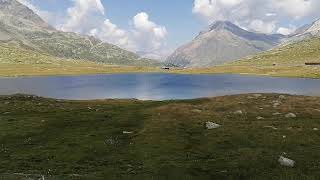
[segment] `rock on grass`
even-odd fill
[[[289,113],[284,116],[287,118],[296,118],[297,117],[296,114],[292,113]]]
[[[206,127],[208,130],[215,129],[221,127],[221,125],[211,122],[206,122]]]
[[[280,163],[280,165],[288,167],[294,167],[295,163],[296,162],[292,160],[284,157],[283,156],[280,156],[279,160],[278,158],[278,162]]]

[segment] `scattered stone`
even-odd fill
[[[233,113],[236,115],[242,115],[243,113],[243,111],[242,110],[238,110]]]
[[[289,113],[284,116],[287,118],[296,118],[297,116],[293,113]]]
[[[319,131],[319,129],[317,128],[313,128],[314,131]]]
[[[260,120],[266,119],[264,117],[260,117],[260,116],[255,119]]]
[[[286,137],[285,135],[282,136],[284,140]]]
[[[263,95],[259,94],[253,94],[254,97],[257,98],[261,97]]]
[[[192,112],[197,113],[201,113],[203,111],[199,109],[193,109]]]
[[[287,98],[283,95],[281,95],[280,94],[279,99],[285,99]]]
[[[134,132],[127,131],[123,131],[123,134],[132,134]]]
[[[279,129],[273,126],[263,126],[266,128],[270,128],[274,130],[275,130]]]
[[[4,112],[3,115],[6,115],[12,113],[10,112]]]
[[[296,162],[292,160],[282,156],[280,156],[280,159],[279,157],[278,161],[280,164],[280,165],[288,167],[294,167],[295,163]]]
[[[5,104],[6,105],[10,104],[11,103],[7,101],[3,103]]]
[[[206,122],[206,127],[208,130],[215,129],[221,127],[221,125],[211,122]]]
[[[272,114],[275,116],[277,116],[283,114],[281,113],[277,112]]]
[[[276,108],[282,104],[279,102],[274,102],[273,107]]]

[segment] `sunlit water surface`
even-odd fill
[[[303,95],[316,96],[320,96],[320,80],[313,79],[291,78],[280,78],[233,75],[188,75],[166,74],[114,74],[112,75],[71,76],[43,77],[4,78],[0,78],[0,95],[7,95],[20,93],[25,94],[31,94],[46,97],[62,99],[82,100],[95,99],[108,99],[112,98],[121,99],[130,99],[132,98],[144,100],[158,100],[181,99],[189,99],[205,97],[209,97],[247,93],[279,93]]]

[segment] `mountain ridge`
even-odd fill
[[[173,64],[178,66],[187,67],[205,67],[219,65],[251,55],[259,53],[259,52],[268,50],[274,47],[279,44],[284,36],[279,34],[274,34],[270,35],[266,34],[251,32],[245,30],[228,21],[218,21],[209,26],[209,30],[200,32],[198,36],[190,42],[178,48],[173,54],[168,57],[166,62],[169,64]]]

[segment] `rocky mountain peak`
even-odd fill
[[[229,30],[235,30],[240,29],[240,28],[231,22],[229,21],[217,21],[215,22],[211,25],[209,29],[210,31],[215,30],[224,30],[222,29]]]
[[[310,28],[308,28],[306,32],[316,32],[320,31],[320,19],[316,20],[318,21],[313,22]]]
[[[3,16],[11,17],[15,19],[20,21],[21,20],[30,22],[34,24],[35,25],[43,27],[50,27],[45,21],[30,9],[19,2],[15,0],[0,0],[0,15]]]

